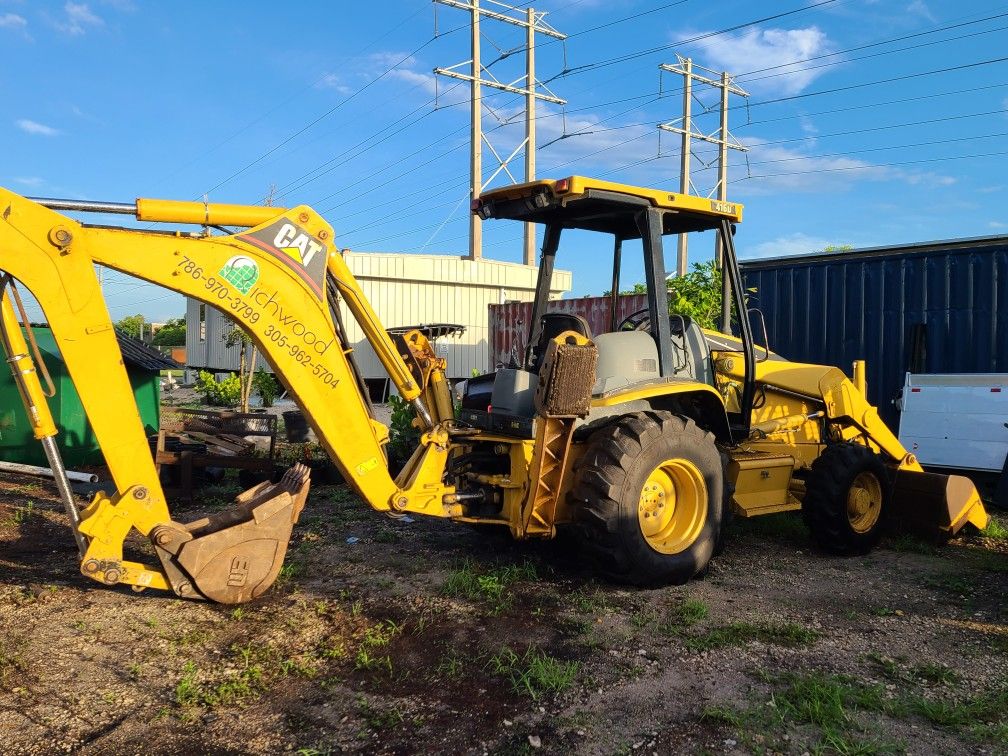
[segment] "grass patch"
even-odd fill
[[[740,646],[756,641],[791,647],[810,644],[819,639],[821,633],[796,623],[744,622],[734,622],[727,625],[712,628],[701,633],[687,637],[686,644],[691,650],[701,651]]]
[[[354,660],[354,667],[359,670],[383,670],[391,677],[393,673],[393,664],[390,654],[382,652],[390,645],[392,638],[401,631],[402,626],[390,620],[386,620],[366,628],[360,645],[357,650]]]
[[[920,681],[932,685],[943,685],[941,686],[953,685],[959,681],[959,675],[953,670],[943,664],[937,663],[928,663],[914,666],[911,670],[911,674]]]
[[[611,609],[607,594],[597,588],[591,591],[581,590],[575,592],[570,595],[570,600],[572,608],[576,611],[587,614],[605,613]]]
[[[795,726],[811,726],[813,740],[803,744],[810,753],[871,754],[905,752],[905,746],[882,737],[876,730],[878,715],[904,720],[918,718],[934,726],[974,741],[1008,745],[1008,686],[957,700],[948,696],[932,699],[916,693],[890,693],[884,685],[863,683],[849,676],[813,672],[763,677],[771,687],[770,703],[740,707],[724,704],[709,705],[703,712],[702,720],[733,729],[754,750],[779,750],[787,752],[799,742],[793,737],[802,731]],[[868,656],[875,664],[882,663],[885,671],[906,684],[950,684],[959,677],[944,665],[917,665],[904,674],[890,658]],[[793,742],[773,741],[788,732]]]
[[[393,728],[403,723],[405,719],[402,713],[397,708],[380,707],[374,707],[362,696],[357,698],[357,709],[360,716],[371,730],[380,731]]]
[[[706,603],[696,599],[688,599],[670,608],[661,607],[655,608],[646,608],[630,615],[630,623],[640,629],[645,629],[649,632],[667,636],[672,636],[680,634],[686,629],[706,619],[710,613]]]
[[[939,554],[939,550],[935,545],[913,535],[909,534],[901,534],[890,539],[889,546],[896,551],[906,553],[914,553],[929,556],[935,556]]]
[[[20,505],[14,508],[7,521],[9,525],[19,526],[25,524],[38,515],[34,501],[27,501],[24,505]]]
[[[481,570],[472,563],[466,563],[449,574],[442,588],[442,593],[447,596],[491,603],[495,611],[499,611],[510,604],[511,596],[507,594],[507,588],[516,582],[523,580],[528,581],[535,580],[538,576],[535,566],[528,561],[520,565],[510,565]]]
[[[509,680],[515,692],[537,700],[548,695],[557,695],[571,686],[576,678],[581,666],[579,662],[558,660],[540,649],[530,647],[522,656],[505,646],[488,660],[487,667],[492,674]]]
[[[987,528],[979,532],[985,537],[1000,540],[1008,539],[1008,528],[1001,522],[1000,518],[991,515]]]
[[[705,603],[697,599],[687,599],[676,607],[674,614],[680,625],[686,627],[694,625],[706,619],[709,615],[709,609]]]

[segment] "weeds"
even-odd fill
[[[741,646],[756,641],[791,647],[814,643],[821,636],[818,632],[795,623],[743,622],[734,622],[727,625],[712,628],[700,634],[691,636],[686,639],[686,646],[694,650],[704,651],[728,647]]]
[[[481,573],[472,563],[467,563],[450,573],[442,588],[442,592],[447,596],[491,603],[494,611],[498,612],[510,604],[511,597],[506,594],[506,590],[512,583],[522,580],[533,580],[538,576],[534,564],[526,562],[521,565],[510,565],[493,568]]]
[[[516,693],[527,695],[537,701],[545,695],[555,695],[561,693],[572,685],[580,668],[580,663],[576,661],[563,661],[551,656],[542,650],[531,647],[521,656],[506,646],[488,660],[487,667],[494,675],[506,678],[511,682],[512,688]]]
[[[359,670],[385,670],[391,678],[393,671],[391,655],[380,653],[379,649],[384,649],[388,647],[393,637],[402,630],[402,626],[389,619],[366,628],[360,645],[355,656],[355,668]]]
[[[454,649],[447,654],[443,656],[437,668],[436,673],[439,677],[454,679],[461,677],[464,666],[463,660],[457,656]]]
[[[929,663],[925,664],[917,665],[911,669],[911,673],[918,679],[928,684],[945,686],[956,684],[959,680],[959,675],[954,671],[945,665],[938,663],[934,664]]]
[[[404,715],[397,708],[378,708],[371,706],[364,697],[360,696],[357,700],[358,712],[369,728],[376,731],[386,730],[394,727],[404,722]]]
[[[15,508],[8,519],[8,523],[15,526],[20,526],[27,523],[38,514],[34,502],[29,500],[26,504]]]
[[[988,525],[984,530],[980,531],[982,535],[988,538],[1001,540],[1008,539],[1008,528],[1003,524],[999,518],[991,516]]]

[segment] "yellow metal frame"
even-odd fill
[[[562,179],[544,179],[507,186],[483,192],[480,196],[480,201],[511,200],[533,195],[537,189],[546,188],[562,200],[573,200],[584,196],[590,189],[626,194],[634,197],[647,199],[653,207],[708,216],[712,218],[725,218],[732,222],[742,222],[743,204],[705,198],[691,195],[652,189],[575,175]]]
[[[138,200],[140,219],[258,226],[240,234],[216,236],[89,227],[0,187],[0,267],[31,291],[42,307],[112,475],[116,492],[99,495],[82,513],[80,531],[89,538],[85,574],[99,581],[167,588],[161,569],[122,561],[122,542],[133,527],[145,535],[171,519],[152,458],[145,453],[147,442],[94,267],[95,263],[161,286],[223,310],[239,322],[303,408],[319,440],[351,486],[377,511],[419,512],[437,516],[457,516],[461,508],[445,501],[454,489],[442,483],[449,442],[444,428],[429,429],[422,445],[396,481],[389,475],[382,446],[388,435],[385,427],[372,421],[348,360],[349,346],[340,343],[324,294],[298,261],[278,250],[274,253],[246,241],[247,235],[282,220],[294,224],[319,242],[331,246],[333,233],[328,223],[307,206],[287,209]],[[330,250],[325,265],[401,394],[410,401],[423,393],[337,251]],[[253,261],[259,279],[243,294],[222,273],[235,258]],[[7,304],[2,312],[6,323],[14,320]]]

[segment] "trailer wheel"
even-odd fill
[[[693,420],[658,411],[631,414],[597,431],[588,441],[588,449],[578,464],[571,500],[574,506],[575,530],[583,548],[603,572],[620,581],[639,585],[680,584],[703,572],[713,554],[721,528],[724,486],[722,459],[713,435],[697,427]]]
[[[887,469],[881,458],[866,447],[856,443],[842,443],[829,446],[812,464],[806,483],[806,491],[802,507],[803,518],[813,538],[822,548],[835,554],[848,555],[866,554],[877,544],[884,530],[891,496],[891,487]]]

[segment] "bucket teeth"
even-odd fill
[[[260,595],[272,585],[281,569],[292,530],[305,504],[310,486],[310,469],[299,462],[287,471],[277,484],[262,483],[240,494],[233,509],[183,525],[173,523],[155,528],[151,537],[169,580],[179,595],[230,604],[242,603]]]

